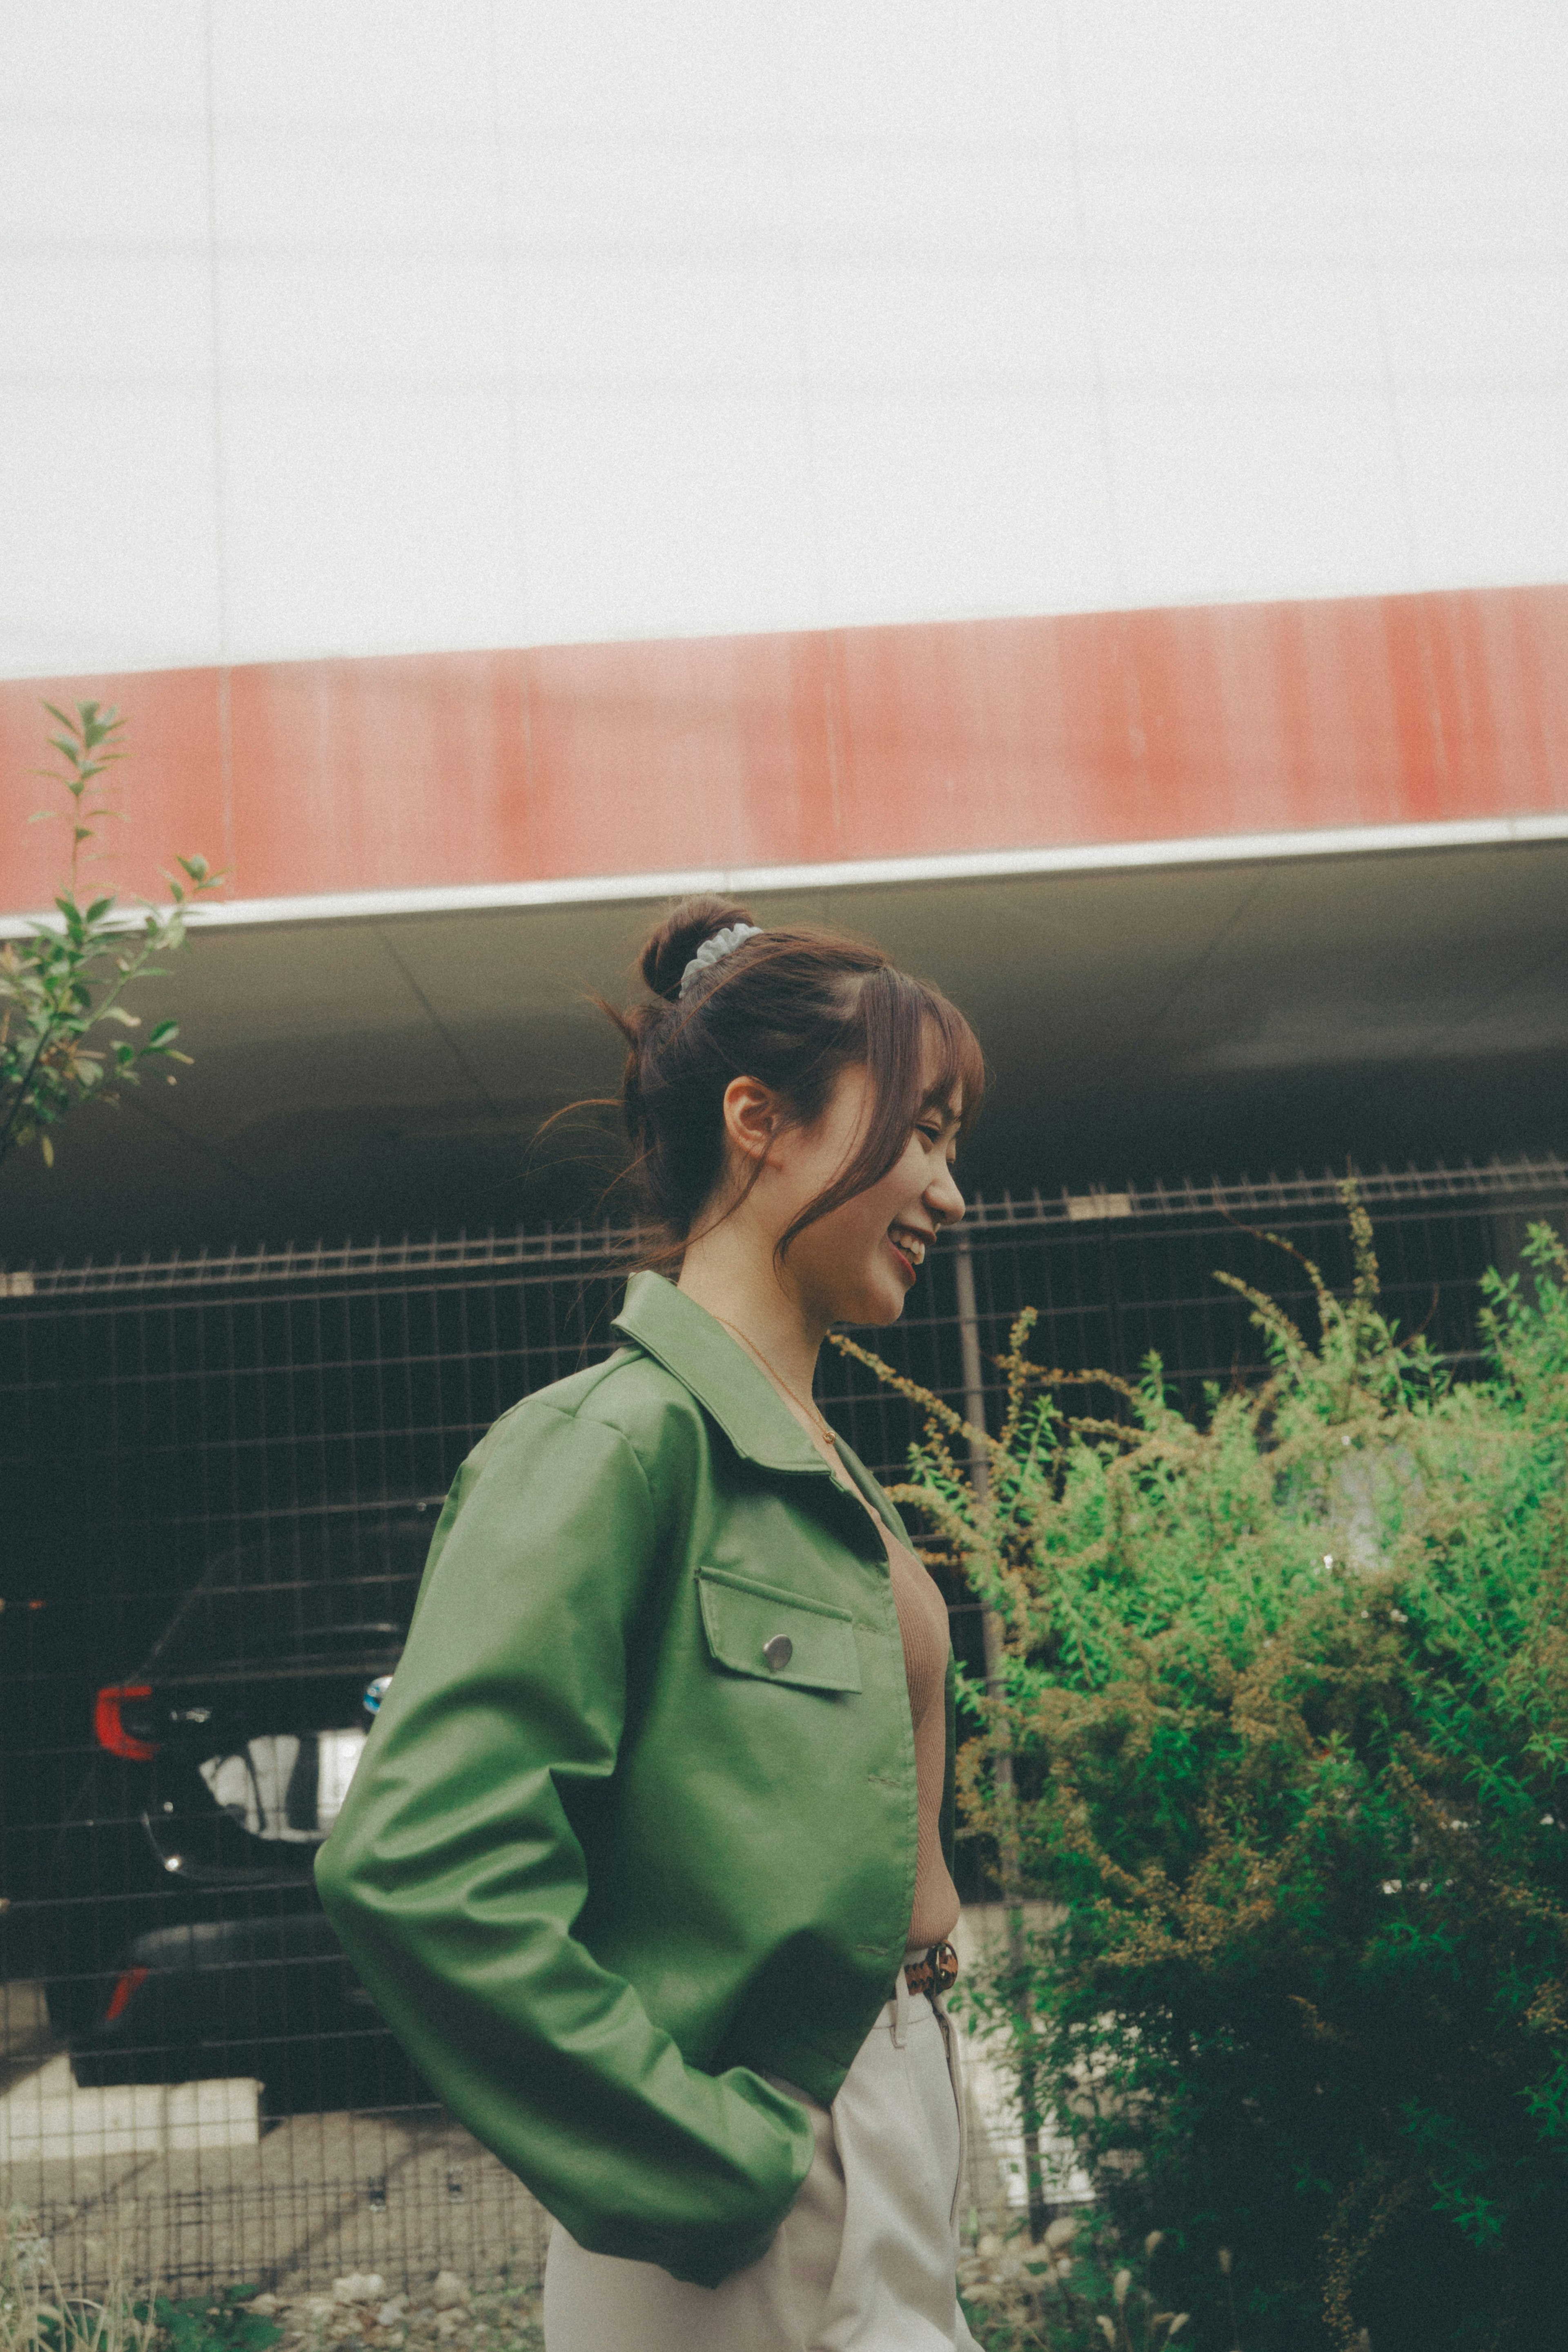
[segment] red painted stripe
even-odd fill
[[[195,849],[229,866],[240,898],[596,876],[717,865],[754,866],[1568,812],[1568,586],[588,646],[304,662],[0,686],[0,908],[46,904],[62,864],[63,833],[25,821],[41,802],[38,696],[116,701],[130,715],[132,763],[118,772],[131,822],[101,872],[105,884],[152,893],[175,850]]]

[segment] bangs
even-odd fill
[[[956,1125],[960,1140],[967,1139],[982,1108],[986,1087],[985,1061],[978,1041],[966,1017],[943,994],[916,982],[923,1003],[926,1034],[937,1047],[937,1070],[916,1110],[928,1105],[952,1115],[956,1098],[959,1106]]]

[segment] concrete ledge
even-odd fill
[[[259,2083],[254,2078],[210,2079],[182,2084],[83,2088],[75,2083],[68,2058],[62,2053],[16,2084],[0,2100],[0,2165],[26,2159],[79,2159],[122,2155],[156,2155],[255,2146],[259,2140]]]

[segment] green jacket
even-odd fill
[[[364,1986],[432,2088],[587,2249],[659,2263],[680,2279],[711,2285],[762,2253],[810,2169],[814,2142],[805,2112],[769,2075],[829,2104],[896,1978],[911,1918],[918,1833],[914,1742],[900,1632],[883,1546],[854,1487],[901,1533],[894,1508],[848,1448],[835,1477],[760,1370],[705,1310],[657,1275],[635,1276],[616,1327],[628,1343],[605,1363],[534,1393],[499,1420],[461,1468],[435,1531],[409,1640],[316,1874],[325,1906]],[[952,1682],[950,1674],[946,1850],[952,1854]]]

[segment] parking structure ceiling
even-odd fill
[[[1134,1178],[1470,1159],[1568,1147],[1568,843],[1548,841],[751,893],[759,922],[822,922],[870,936],[946,989],[975,1022],[991,1064],[991,1099],[965,1158],[973,1188],[1091,1187]],[[201,930],[139,1005],[145,1016],[175,1015],[193,1061],[172,1089],[156,1082],[78,1113],[59,1132],[53,1171],[30,1149],[0,1170],[0,1262],[9,1265],[241,1243],[445,1232],[629,1212],[624,1192],[605,1192],[618,1167],[613,1111],[591,1106],[617,1088],[622,1048],[593,995],[630,1000],[640,944],[666,901],[585,899],[567,905],[266,922]]]

